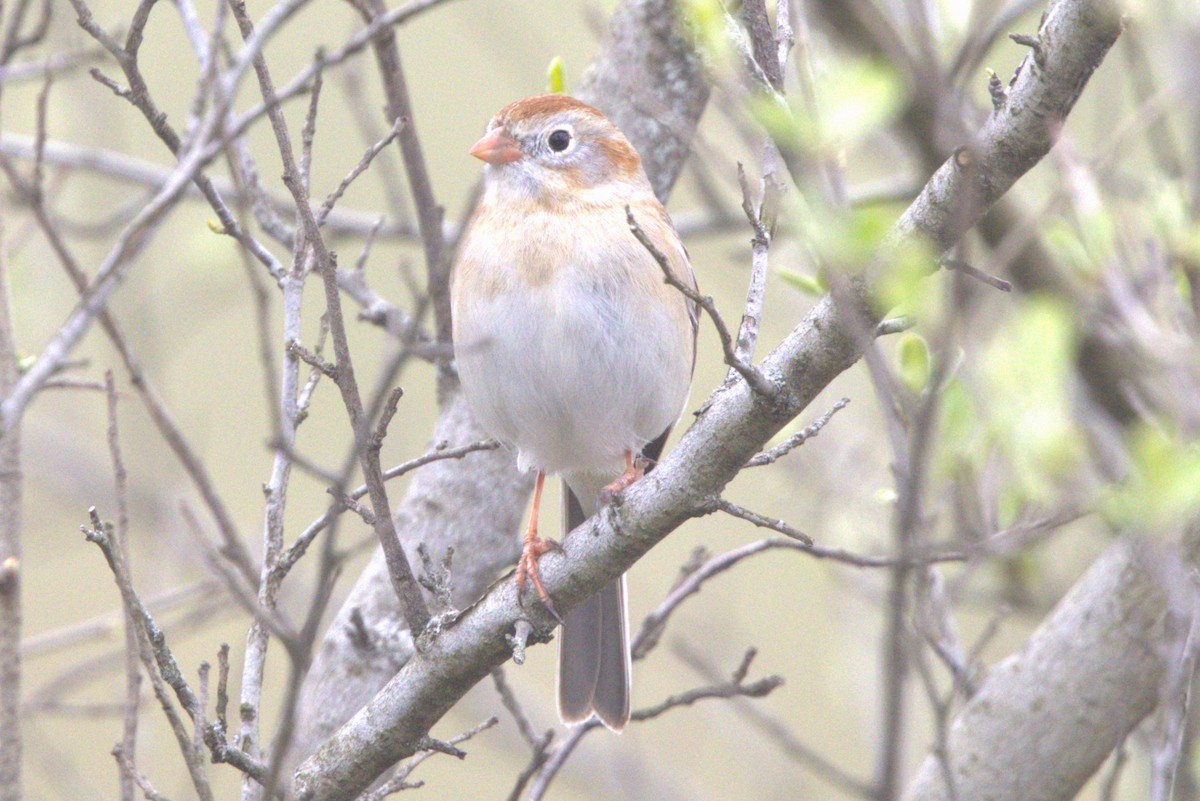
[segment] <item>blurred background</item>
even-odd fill
[[[1140,504],[1153,502],[1153,489],[1113,502],[1080,410],[1078,323],[1095,309],[972,283],[951,299],[944,274],[900,283],[892,300],[918,318],[914,332],[880,340],[881,355],[915,397],[928,381],[926,342],[952,327],[957,366],[947,393],[927,497],[930,543],[950,545],[1050,518],[1058,521],[968,564],[941,566],[961,639],[988,664],[1016,649]],[[117,798],[117,772],[110,750],[120,736],[124,644],[117,590],[99,551],[79,533],[90,506],[115,516],[103,392],[63,388],[39,394],[24,426],[25,776],[28,799]],[[709,682],[694,669],[697,656],[729,674],[750,645],[759,649],[750,677],[780,673],[787,682],[768,697],[748,702],[845,773],[870,782],[880,736],[887,571],[824,562],[794,551],[769,551],[708,582],[675,616],[659,649],[634,667],[634,708]],[[1134,251],[1123,264],[1139,263],[1153,246],[1196,248],[1186,175],[1195,172],[1196,97],[1173,84],[1195,67],[1186,46],[1200,26],[1194,8],[1131,4],[1132,24],[1092,80],[1067,124],[1064,155],[1043,160],[1014,190],[1018,204],[1059,263],[1034,266],[1085,284],[1104,281],[1110,254]],[[258,555],[271,426],[249,271],[262,271],[210,228],[213,211],[195,196],[178,206],[138,259],[109,305]],[[567,92],[578,83],[614,2],[450,1],[397,30],[435,193],[450,218],[460,218],[481,169],[466,153],[493,112],[511,100],[545,90],[550,60],[562,58]],[[600,731],[585,739],[551,789],[550,798],[855,798],[749,721],[739,704],[715,701],[677,710],[615,736]],[[207,567],[179,513],[181,500],[197,508],[194,489],[149,420],[105,338],[96,329],[77,348],[75,378],[97,382],[110,367],[117,376],[121,443],[130,477],[132,572],[189,677],[227,642],[237,678],[249,621]],[[804,531],[819,544],[865,554],[893,553],[894,481],[884,413],[864,364],[843,374],[795,423],[798,431],[845,397],[851,400],[816,437],[776,464],[742,475],[725,497]],[[840,130],[836,150],[855,209],[853,244],[868,251],[929,175],[902,117],[914,92],[902,71],[847,47],[817,4],[794,4],[811,17],[812,61],[827,124]],[[757,180],[759,152],[743,134],[749,117],[719,89],[701,124],[697,149],[668,204],[676,218],[700,219],[717,206],[732,219],[686,239],[700,282],[731,322],[739,318],[749,271],[751,230],[741,217],[736,161]],[[48,140],[166,170],[175,163],[136,110],[86,74],[89,65],[119,73],[77,24],[70,5],[54,1],[48,36],[26,59],[79,52],[81,66],[55,74],[48,101]],[[504,798],[529,752],[485,681],[433,731],[444,739],[498,713],[500,725],[468,742],[465,762],[436,756],[417,772],[428,798]],[[15,194],[6,187],[1,210],[19,349],[35,355],[70,312],[78,296]],[[368,53],[327,74],[312,161],[313,195],[322,198],[382,133],[378,76]],[[93,272],[148,187],[98,170],[45,165],[50,205],[84,267]],[[1000,11],[1012,17],[959,81],[978,121],[990,106],[987,67],[1006,80],[1027,51],[1002,34],[1037,30],[1038,4],[924,2],[944,63]],[[773,247],[759,354],[776,344],[809,310],[823,281],[810,256],[817,246],[802,235],[821,219],[792,191]],[[766,536],[748,523],[715,515],[690,521],[635,566],[629,577],[633,627],[658,604],[698,547],[716,554]],[[164,3],[151,16],[140,58],[156,101],[177,125],[186,119],[197,80],[196,61],[175,11]],[[265,49],[278,84],[307,66],[318,47],[336,48],[362,26],[349,4],[317,0],[298,12]],[[396,148],[387,148],[338,207],[363,230],[332,235],[345,265],[360,252],[366,227],[406,190]],[[383,451],[385,467],[424,453],[436,411],[432,365],[414,360],[399,379],[406,391]],[[193,797],[178,749],[151,696],[146,695],[137,766],[170,799]],[[297,447],[305,456],[333,470],[351,442],[344,411],[331,383],[320,384]],[[381,235],[366,270],[375,290],[404,308],[413,300],[404,276],[424,274],[419,244]],[[554,725],[554,648],[538,648],[506,675],[540,731]],[[40,77],[3,83],[3,141],[10,159],[35,134]],[[914,678],[902,756],[907,776],[928,753],[935,733],[931,706]],[[327,508],[324,483],[297,470],[286,513],[288,541]],[[697,408],[726,374],[718,341],[704,319],[691,405]],[[387,349],[387,334],[366,323],[351,323],[352,348],[366,387]],[[349,514],[342,520],[342,544],[362,543],[335,588],[334,611],[370,554],[373,532]],[[279,159],[268,126],[258,123],[247,138],[270,193],[283,197]],[[277,645],[271,649],[262,721],[274,728],[287,665]],[[1114,798],[1137,798],[1145,793],[1146,761],[1134,741]],[[304,562],[281,590],[283,609],[302,616],[313,581]],[[972,236],[961,255],[981,268],[1011,280],[1010,265]],[[133,4],[96,0],[91,9],[107,31],[125,27]],[[314,342],[323,301],[318,282],[308,282],[304,338]],[[236,770],[216,765],[210,772],[221,799],[238,794]],[[1188,276],[1171,268],[1163,291],[1191,300]],[[1187,483],[1190,462],[1166,460],[1171,479]],[[1154,150],[1161,145],[1185,165],[1173,176]],[[245,80],[235,108],[258,103],[257,87]],[[284,107],[294,132],[303,124],[304,101]],[[1096,194],[1087,217],[1077,201],[1089,185]],[[196,8],[207,27],[216,7],[202,0]],[[879,0],[884,14],[901,15],[905,4]],[[271,288],[273,330],[278,336],[279,299]],[[250,0],[251,17],[259,18],[272,4]],[[1099,779],[1083,795],[1100,798]]]

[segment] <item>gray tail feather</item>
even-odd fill
[[[594,713],[610,729],[620,732],[628,721],[630,712],[631,672],[625,592],[625,577],[621,576],[565,615],[559,639],[558,701],[560,717],[567,724],[582,723]],[[564,532],[570,531],[587,519],[578,498],[564,485]]]
[[[610,730],[621,731],[629,720],[631,688],[631,658],[629,641],[625,575],[623,575],[566,615],[559,638],[558,701],[560,717],[567,724],[582,723],[594,713]],[[588,516],[577,496],[563,483],[563,537],[583,523]],[[669,428],[644,448],[642,454],[651,461],[645,472],[650,472],[660,458],[671,429]]]

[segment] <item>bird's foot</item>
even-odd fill
[[[649,465],[649,461],[639,455],[637,458],[627,457],[627,467],[625,472],[619,477],[601,490],[597,503],[599,509],[611,504],[617,495],[639,480],[644,477],[646,469]]]
[[[527,579],[532,583],[541,601],[547,609],[560,624],[563,622],[541,580],[538,565],[539,558],[548,551],[561,550],[561,546],[552,539],[538,537],[535,531],[525,538],[523,549],[516,568],[516,580],[519,598],[523,596]]]

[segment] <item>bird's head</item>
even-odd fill
[[[546,94],[519,100],[504,107],[492,118],[483,137],[470,150],[471,155],[485,161],[489,189],[505,193],[516,193],[529,200],[552,202],[568,198],[577,202],[603,202],[614,191],[647,189],[649,185],[637,153],[618,128],[597,110],[578,100],[562,94]]]

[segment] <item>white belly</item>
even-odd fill
[[[620,286],[598,287],[569,271],[551,283],[507,292],[457,310],[455,354],[464,390],[480,424],[497,438],[518,448],[521,469],[532,467],[548,472],[580,472],[617,475],[623,468],[625,450],[636,452],[676,421],[687,398],[692,358],[683,348],[666,311],[627,298]]]

